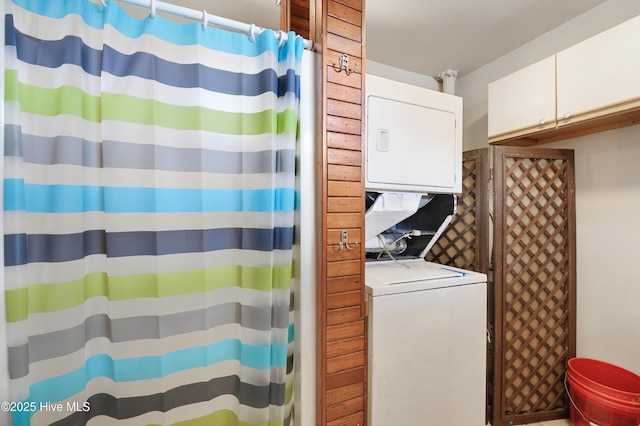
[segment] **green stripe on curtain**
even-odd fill
[[[5,75],[7,90],[5,96],[6,101],[19,101],[22,112],[46,116],[65,114],[75,115],[89,121],[111,120],[149,125],[157,125],[182,130],[202,130],[219,133],[238,135],[253,135],[271,132],[276,133],[290,132],[294,134],[297,130],[297,113],[291,109],[279,113],[273,110],[266,110],[255,113],[238,113],[215,110],[198,106],[176,106],[152,100],[144,99],[122,94],[102,93],[101,97],[92,96],[75,87],[64,86],[56,89],[52,89],[17,83],[17,71],[6,70]]]
[[[14,322],[24,320],[31,314],[59,311],[80,305],[90,298],[103,296],[115,301],[142,298],[157,298],[204,292],[220,288],[234,286],[261,291],[271,291],[275,289],[290,289],[292,268],[284,266],[268,268],[244,267],[237,265],[230,265],[222,267],[204,270],[175,272],[162,274],[141,274],[129,276],[110,276],[106,273],[94,273],[70,282],[54,284],[33,284],[26,288],[5,291],[7,322]]]

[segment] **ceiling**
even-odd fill
[[[448,69],[457,70],[460,77],[488,63],[596,6],[607,0],[391,0],[366,0],[366,37],[367,59],[425,75],[435,75]],[[164,1],[240,21],[274,29],[279,28],[279,8],[274,0],[164,0]],[[142,16],[149,12],[136,7],[132,13]]]

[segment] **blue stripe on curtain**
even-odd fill
[[[53,68],[68,64],[80,66],[88,74],[98,76],[104,71],[119,77],[132,76],[153,80],[175,87],[189,88],[198,87],[222,93],[247,96],[254,96],[267,92],[272,92],[280,96],[292,91],[290,86],[299,85],[299,77],[291,70],[288,75],[278,77],[274,69],[267,69],[255,74],[238,73],[204,66],[200,64],[180,64],[164,60],[146,52],[137,52],[131,55],[122,54],[109,46],[104,46],[102,50],[94,49],[84,44],[80,37],[68,36],[61,40],[45,41],[26,36],[15,29],[5,44],[19,47],[18,59],[29,64]],[[7,19],[6,25],[13,27],[12,19]]]
[[[75,234],[52,235],[32,234],[5,234],[4,241],[6,254],[5,259],[5,266],[13,266],[36,262],[65,262],[82,259],[87,256],[102,254],[110,257],[162,255],[236,249],[245,250],[254,250],[270,252],[276,250],[292,250],[293,228],[260,229],[238,228],[198,230],[163,231],[159,232],[144,231],[108,233],[103,230],[93,230]]]
[[[231,228],[233,229],[191,230],[152,232],[148,231],[108,233],[102,230],[86,231],[80,234],[49,235],[31,234],[5,234],[5,247],[10,249],[14,247],[24,247],[23,251],[10,250],[5,258],[5,266],[12,266],[36,262],[64,262],[76,260],[96,254],[104,254],[109,257],[161,255],[235,249],[267,251],[292,249],[293,228],[253,229]]]
[[[88,358],[83,366],[66,374],[38,382],[31,387],[30,401],[35,401],[37,404],[64,400],[84,390],[89,381],[99,377],[106,377],[116,382],[127,382],[160,378],[184,370],[207,366],[229,360],[239,360],[242,366],[254,369],[267,370],[272,367],[285,368],[286,362],[287,344],[258,347],[242,344],[238,339],[232,339],[215,343],[205,347],[190,348],[165,354],[161,356],[118,359],[102,354]]]
[[[106,377],[116,382],[125,382],[145,380],[164,377],[185,370],[202,367],[230,360],[240,360],[240,364],[245,367],[262,370],[268,370],[272,367],[281,368],[286,367],[287,345],[272,345],[268,347],[255,347],[244,345],[238,340],[230,340],[216,343],[206,347],[192,348],[155,357],[144,357],[115,360],[107,355],[98,355],[87,359],[85,365],[76,370],[64,375],[41,381],[31,386],[29,403],[35,403],[37,407],[65,400],[83,391],[91,380],[102,377]],[[267,406],[267,401],[258,402]]]
[[[6,56],[4,206],[5,289],[11,399],[32,408],[12,415],[14,425],[73,425],[113,423],[175,425],[274,426],[290,424],[293,392],[293,337],[291,280],[294,212],[296,208],[295,177],[302,39],[290,32],[288,41],[279,47],[275,34],[268,30],[255,38],[210,27],[203,31],[201,23],[177,24],[160,17],[137,20],[127,15],[114,0],[105,6],[88,0],[14,0],[6,6],[5,25]],[[63,411],[46,409],[47,405],[60,403]]]
[[[72,185],[51,185],[29,184],[19,179],[6,179],[4,185],[5,197],[5,210],[24,210],[28,212],[53,213],[73,213],[95,211],[103,211],[113,213],[155,212],[159,213],[184,212],[232,212],[253,211],[258,212],[289,211],[294,209],[294,188],[259,189],[253,190],[236,190],[149,188],[104,187]]]
[[[79,15],[87,26],[97,29],[104,29],[105,21],[116,30],[128,38],[137,39],[144,35],[149,35],[172,44],[181,46],[200,45],[209,49],[251,57],[262,55],[268,50],[280,60],[299,49],[296,43],[290,43],[279,50],[273,32],[267,31],[255,36],[255,43],[237,43],[238,38],[235,33],[211,27],[207,28],[208,37],[202,37],[198,31],[201,27],[201,23],[195,22],[189,24],[177,25],[169,20],[159,19],[152,24],[147,20],[138,20],[130,16],[117,5],[107,1],[107,7],[84,0],[68,0],[64,2],[57,0],[48,1],[34,0],[11,0],[18,6],[32,13],[55,19],[61,19],[71,15]]]

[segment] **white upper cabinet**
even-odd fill
[[[640,98],[640,16],[639,16],[582,42],[557,54],[557,85],[558,125],[564,125],[610,112],[611,108],[628,108],[624,104],[631,100]]]
[[[489,84],[488,99],[488,134],[490,144],[527,145],[538,144],[640,123],[640,33],[640,15],[530,66]]]
[[[555,55],[527,67],[489,84],[488,89],[488,135],[490,140],[519,136],[555,127],[556,115],[556,102]]]

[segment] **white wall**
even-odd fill
[[[544,147],[575,149],[576,164],[577,250],[577,356],[589,357],[612,363],[640,374],[640,270],[635,262],[640,262],[638,244],[640,240],[640,125],[632,127],[595,134],[549,144]],[[640,14],[640,0],[609,0],[594,9],[526,44],[491,63],[457,80],[457,94],[464,97],[464,150],[487,147],[487,84]]]
[[[316,260],[317,256],[316,217],[317,208],[316,203],[316,152],[315,141],[321,141],[316,126],[321,121],[316,118],[318,112],[315,107],[317,98],[316,76],[320,74],[318,68],[322,62],[317,54],[304,50],[301,77],[300,110],[300,140],[298,146],[298,162],[299,172],[296,178],[296,188],[299,193],[300,205],[295,221],[295,272],[292,287],[294,294],[295,350],[294,360],[295,370],[294,404],[295,410],[295,426],[315,426],[316,398],[316,307],[317,303],[316,292]]]
[[[370,60],[367,60],[366,69],[366,73],[372,75],[397,81],[437,91],[439,90],[439,83],[432,77],[405,70]]]

